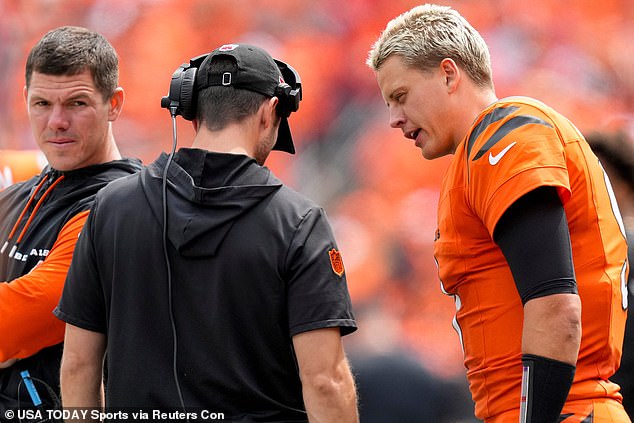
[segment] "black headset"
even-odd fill
[[[189,63],[185,63],[179,66],[172,76],[168,95],[161,98],[161,107],[170,110],[173,115],[181,115],[184,119],[192,121],[196,116],[197,98],[198,91],[196,81],[197,71],[209,54],[204,54],[191,59]],[[275,89],[273,96],[278,97],[277,113],[282,118],[288,118],[292,112],[297,112],[302,97],[301,82],[300,76],[294,68],[282,61],[274,59],[283,79]]]

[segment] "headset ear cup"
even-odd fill
[[[275,94],[279,99],[279,104],[282,106],[277,110],[281,117],[289,117],[291,113],[298,111],[300,102],[302,98],[302,88],[301,79],[296,70],[286,63],[276,59],[274,59],[282,76],[284,82],[279,85],[276,89]]]
[[[284,118],[288,118],[293,110],[292,111],[289,95],[290,97],[291,87],[287,84],[281,84],[276,87],[274,95],[278,98],[277,112],[280,117]]]
[[[196,83],[196,78],[197,68],[193,67],[184,71],[181,76],[181,85],[179,105],[182,117],[187,120],[192,120],[196,117],[197,99],[197,93],[195,85]]]

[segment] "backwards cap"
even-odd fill
[[[273,59],[266,51],[256,46],[241,44],[228,44],[220,47],[208,54],[200,66],[196,76],[196,91],[212,86],[232,86],[236,88],[257,92],[268,97],[276,96],[279,100],[278,110],[281,120],[277,139],[273,149],[287,152],[293,154],[295,151],[288,120],[290,113],[298,109],[301,98],[301,82],[297,73],[291,67],[284,63]],[[238,66],[234,72],[212,72],[209,65],[220,56],[233,58]],[[285,81],[282,71],[287,78],[293,80]]]

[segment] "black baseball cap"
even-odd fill
[[[296,88],[292,85],[300,81],[285,81],[280,69],[270,54],[260,47],[244,44],[226,44],[209,53],[199,67],[196,77],[196,91],[212,86],[232,86],[236,88],[257,92],[268,97],[278,96],[280,102],[286,101],[280,97],[280,86],[291,85],[291,89]],[[277,139],[273,149],[294,154],[295,150],[287,116],[281,116],[281,120]],[[214,59],[221,56],[232,57],[238,66],[235,72],[212,72],[209,68]],[[285,66],[284,62],[279,62]]]

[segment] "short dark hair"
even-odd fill
[[[31,50],[27,59],[25,73],[27,90],[29,87],[33,71],[49,75],[76,75],[88,69],[92,76],[97,89],[106,100],[111,97],[118,85],[118,78],[119,74],[117,53],[112,45],[100,34],[81,27],[71,26],[64,26],[52,30],[45,34]]]
[[[200,122],[204,124],[206,128],[213,131],[222,129],[233,123],[237,123],[256,113],[259,108],[267,98],[265,95],[253,91],[242,89],[238,89],[232,86],[213,86],[202,89],[198,94],[196,119]],[[210,63],[210,71],[222,73],[223,72],[236,72],[237,66],[233,59],[226,57],[217,57]]]

